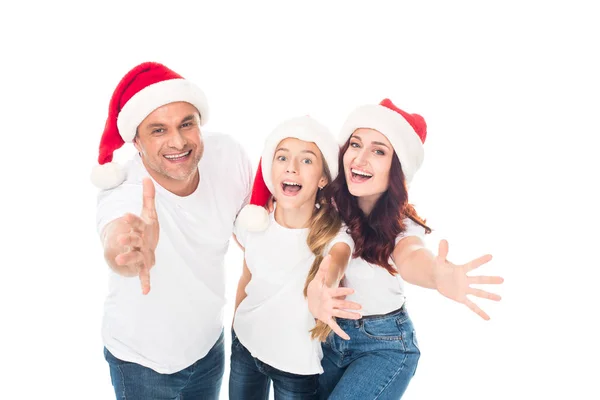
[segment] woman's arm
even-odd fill
[[[441,240],[439,245],[438,254],[434,256],[430,251],[425,248],[421,239],[413,235],[400,240],[396,246],[392,255],[401,277],[408,282],[422,287],[435,289],[445,297],[463,304],[484,319],[489,320],[490,318],[483,310],[469,299],[466,295],[470,295],[495,301],[502,300],[499,295],[484,290],[471,287],[471,285],[492,284],[500,284],[504,281],[502,277],[496,276],[470,276],[466,274],[491,261],[492,256],[488,254],[461,265],[456,265],[447,260],[449,246],[447,240]]]
[[[436,258],[434,254],[426,248],[422,240],[417,236],[409,236],[400,240],[395,247],[392,256],[399,273],[403,280],[412,284],[426,288],[432,289],[436,289],[435,262]]]

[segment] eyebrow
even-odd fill
[[[379,145],[386,147],[388,149],[390,149],[389,146],[382,142],[376,141],[374,141],[370,143],[372,144]],[[353,135],[351,137],[356,139],[362,142],[362,139],[359,137],[361,136]]]
[[[180,123],[180,124],[194,120],[194,116],[195,115],[191,114],[182,119],[182,120]],[[147,127],[150,128],[162,127],[166,126],[162,123],[151,123],[153,124],[148,124]]]
[[[309,150],[302,150],[301,153],[307,153],[311,154],[316,157],[317,157],[315,153],[313,151]],[[281,147],[277,149],[275,153],[279,152],[280,151],[289,151],[289,149]]]

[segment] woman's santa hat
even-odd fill
[[[423,146],[427,133],[427,128],[424,118],[417,114],[409,114],[395,106],[390,99],[385,98],[378,105],[372,104],[364,105],[354,110],[348,117],[341,130],[339,137],[339,142],[342,147],[358,128],[368,128],[376,130],[385,135],[391,143],[398,158],[405,176],[406,184],[410,183],[423,162],[424,154]]]
[[[294,138],[308,142],[313,142],[317,145],[330,172],[332,180],[336,178],[338,173],[338,165],[339,147],[335,138],[328,128],[309,116],[303,116],[290,119],[277,126],[267,138],[257,170],[253,185],[250,203],[243,208],[236,219],[236,226],[246,231],[262,231],[266,229],[269,223],[269,216],[265,207],[274,191],[274,187],[271,177],[271,173],[273,158],[278,145],[283,140],[287,138]]]
[[[109,189],[120,185],[126,178],[124,169],[116,163],[112,162],[113,152],[118,149],[126,142],[133,142],[139,124],[151,113],[156,109],[164,105],[175,102],[187,102],[195,106],[200,115],[200,125],[204,125],[208,121],[209,109],[206,97],[202,90],[192,83],[160,63],[152,62],[145,62],[135,67],[123,77],[117,86],[110,100],[108,116],[99,146],[98,166],[94,167],[91,175],[91,179],[94,185],[101,189]]]

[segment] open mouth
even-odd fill
[[[172,162],[180,162],[186,160],[190,155],[192,150],[187,150],[189,151],[177,154],[173,154],[165,155],[163,157]]]
[[[371,178],[373,177],[373,175],[364,171],[353,168],[351,170],[351,178],[352,182],[359,183],[365,182]]]
[[[302,189],[302,185],[298,183],[290,181],[285,181],[281,184],[283,191],[283,193],[288,196],[293,196],[297,195],[300,190]]]

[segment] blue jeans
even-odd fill
[[[232,342],[231,367],[229,385],[229,395],[231,400],[267,400],[269,396],[270,383],[273,382],[275,400],[299,399],[314,400],[318,399],[318,374],[312,375],[298,375],[279,370],[268,365],[253,357],[250,353],[239,341],[232,330]]]
[[[171,374],[162,374],[148,368],[135,363],[123,361],[114,357],[105,347],[104,351],[105,358],[109,365],[112,384],[114,388],[117,400],[152,400],[175,399],[179,400],[196,399],[218,400],[224,369],[224,336],[222,332],[220,337],[207,355],[190,366],[178,372]]]
[[[320,395],[322,399],[365,400],[375,399],[380,400],[401,398],[415,373],[420,354],[414,328],[404,307],[385,315],[367,316],[357,320],[337,319],[338,324],[350,337],[349,341],[342,339],[332,332],[322,346],[324,355],[322,362],[324,372],[320,377]]]

